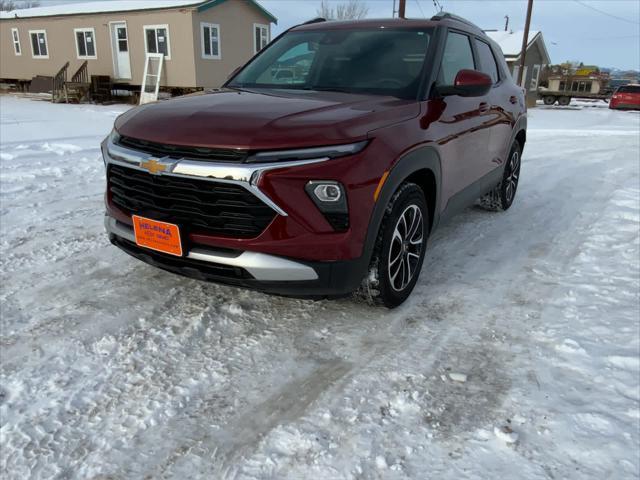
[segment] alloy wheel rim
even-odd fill
[[[505,181],[505,193],[506,199],[509,204],[511,203],[515,195],[516,190],[518,185],[520,165],[520,156],[518,151],[514,151],[509,162],[509,173]]]
[[[402,291],[409,285],[416,273],[422,252],[424,232],[423,217],[421,210],[417,205],[410,205],[403,212],[396,223],[389,250],[388,263],[388,274],[391,286],[396,291]]]

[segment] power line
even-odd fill
[[[573,1],[585,7],[602,14],[610,17],[616,19],[637,25],[640,25],[640,22],[638,22],[614,15],[606,11],[602,10],[599,9],[580,0],[575,0]]]
[[[420,1],[421,0],[415,0],[416,3],[424,19],[426,16],[421,6]]]

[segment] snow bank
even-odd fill
[[[639,290],[640,286],[640,114],[595,108],[532,110],[518,198],[510,211],[496,215],[471,208],[433,235],[420,282],[408,303],[393,313],[346,300],[316,302],[285,299],[181,278],[137,262],[110,245],[102,229],[104,170],[98,146],[125,107],[57,105],[0,96],[0,358],[0,467],[4,478],[332,478],[448,479],[471,478],[638,478],[640,472]]]

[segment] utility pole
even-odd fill
[[[527,11],[525,27],[520,56],[520,66],[518,74],[518,85],[522,85],[522,79],[524,71],[525,64],[526,52],[528,44],[528,40],[531,18],[533,4],[533,0],[528,0],[528,4]]]
[[[406,0],[399,0],[398,14],[399,18],[403,18],[402,19],[406,18],[405,16],[406,4]]]

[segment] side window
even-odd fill
[[[486,43],[482,41],[476,41],[480,66],[482,72],[485,73],[491,77],[493,81],[493,83],[497,83],[499,79],[498,67],[493,53],[491,47]]]
[[[146,43],[145,41],[146,53],[163,53],[166,60],[170,60],[171,56],[170,51],[170,42],[168,25],[160,25],[156,26],[146,25],[142,28],[144,28]]]
[[[11,31],[13,44],[14,46],[14,52],[16,56],[20,56],[21,54],[21,46],[19,37],[19,33],[17,28],[12,28]]]
[[[466,69],[475,69],[475,65],[470,40],[470,38],[466,35],[453,32],[449,32],[447,38],[439,75],[438,84],[450,86],[454,84],[455,78],[459,70]]]
[[[81,28],[73,30],[76,37],[77,59],[96,59],[95,36],[95,32],[93,28]]]
[[[219,24],[201,23],[202,54],[202,59],[221,59],[220,48]]]
[[[269,42],[269,26],[265,25],[258,24],[254,24],[254,53],[257,53],[263,49]]]
[[[32,53],[33,58],[40,58],[44,59],[49,58],[46,31],[44,30],[30,30],[29,33],[31,39]]]

